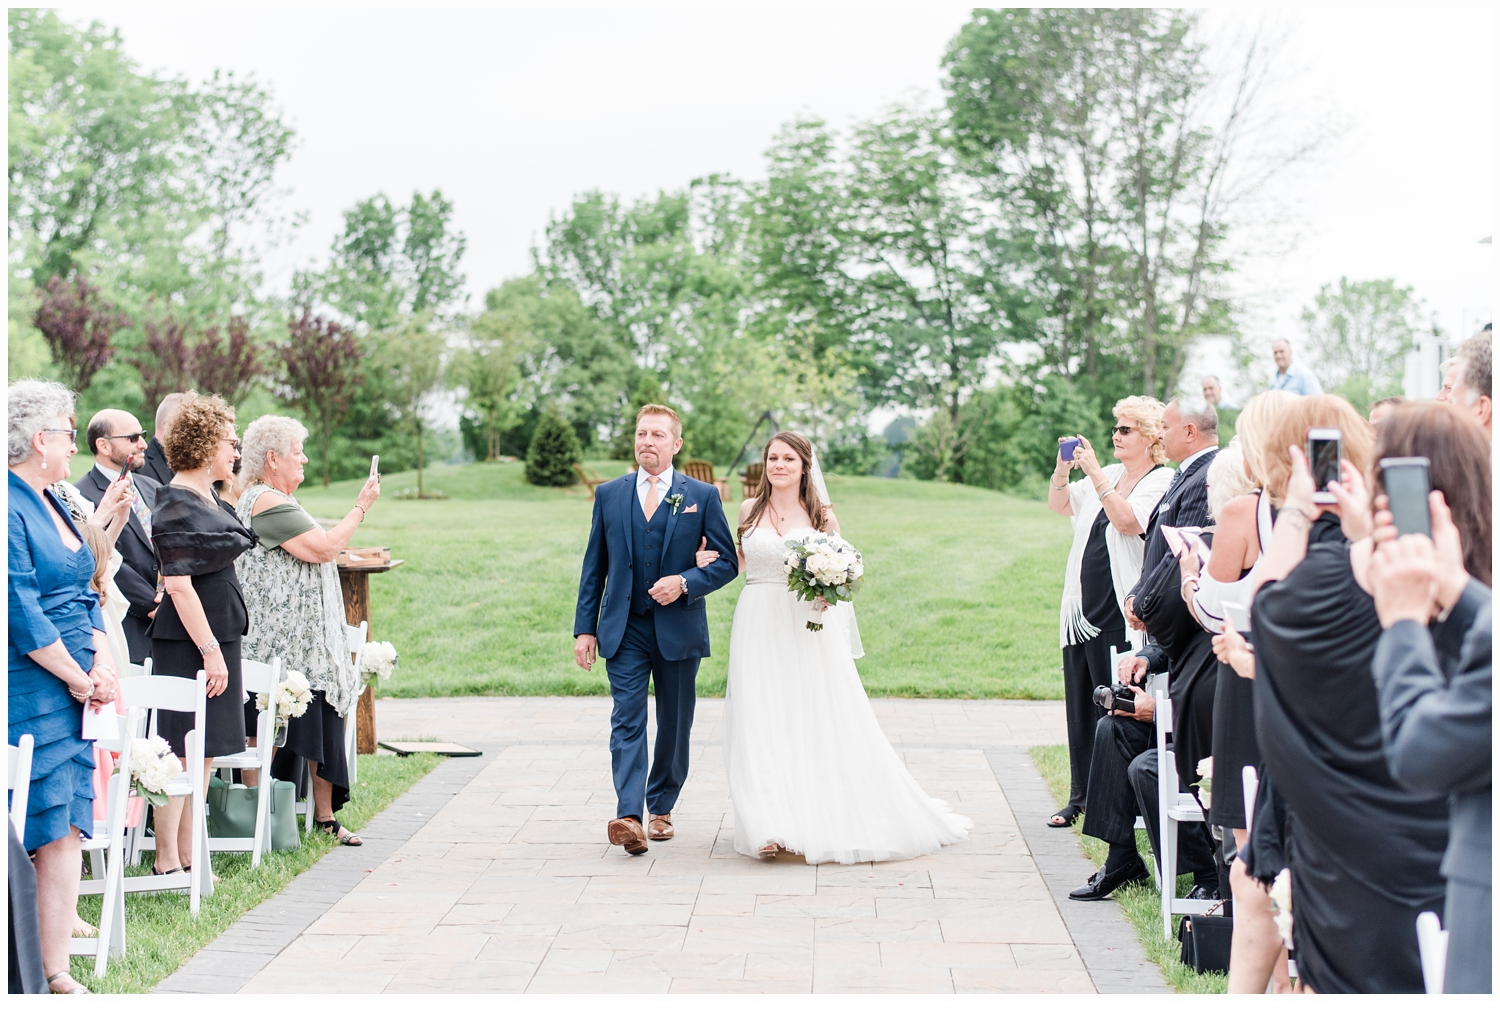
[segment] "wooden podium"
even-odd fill
[[[356,626],[363,622],[369,622],[369,640],[375,639],[371,618],[368,581],[369,574],[387,572],[403,564],[401,559],[393,559],[378,565],[338,565],[347,623]],[[360,695],[357,707],[357,754],[373,754],[376,750],[376,731],[373,680]]]

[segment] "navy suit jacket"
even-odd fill
[[[125,528],[115,543],[124,561],[114,580],[129,602],[128,615],[143,619],[156,608],[158,565],[154,550],[134,512],[129,511]],[[81,494],[97,507],[109,484],[97,469],[93,467],[75,483]],[[136,470],[130,477],[147,509],[154,509],[158,482]]]
[[[1379,696],[1385,755],[1394,780],[1420,792],[1447,792],[1450,796],[1450,836],[1442,867],[1444,877],[1487,886],[1491,885],[1492,599],[1490,591],[1472,578],[1448,621],[1431,629],[1414,621],[1400,621],[1382,633],[1372,665]],[[1451,649],[1459,647],[1457,663],[1452,662]]]
[[[666,660],[709,657],[709,638],[704,596],[731,582],[738,574],[737,553],[717,489],[674,470],[673,483],[659,508],[669,510],[657,572],[681,574],[688,582],[688,592],[666,607],[648,602],[654,613],[657,645]],[[636,486],[637,474],[631,473],[597,487],[591,530],[581,574],[573,635],[593,634],[598,638],[599,655],[607,659],[617,652],[623,637],[631,608],[632,572],[635,556],[630,509],[641,509]],[[706,569],[696,567],[695,555],[703,539],[720,557]],[[681,494],[682,502],[674,511],[666,500]]]

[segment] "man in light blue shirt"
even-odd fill
[[[1278,339],[1272,344],[1273,357],[1277,366],[1277,371],[1270,382],[1270,390],[1284,390],[1302,396],[1323,394],[1320,383],[1308,369],[1292,363],[1292,350],[1289,342],[1283,339]]]

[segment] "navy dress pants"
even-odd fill
[[[696,658],[673,661],[664,659],[657,646],[654,615],[630,613],[621,645],[605,662],[613,700],[610,745],[613,780],[617,798],[617,817],[633,817],[644,822],[643,813],[668,814],[673,810],[688,773],[691,729],[695,705],[695,681],[700,661]],[[654,681],[658,735],[648,775],[647,748],[647,711],[648,685]]]

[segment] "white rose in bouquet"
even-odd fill
[[[277,690],[276,707],[276,721],[278,725],[284,725],[291,719],[303,716],[312,700],[312,693],[309,682],[303,673],[294,669],[287,669],[283,680]],[[271,706],[270,698],[268,693],[257,693],[257,709],[263,712]]]
[[[146,738],[137,738],[132,741],[130,756],[131,781],[138,795],[144,797],[155,807],[164,806],[168,801],[165,791],[169,782],[183,771],[182,764],[163,738],[154,735]]]
[[[814,533],[786,541],[789,551],[784,564],[787,573],[789,590],[801,600],[812,602],[822,599],[831,607],[851,598],[861,584],[863,573],[861,554],[838,535],[830,533]],[[807,621],[806,628],[811,631],[821,631],[823,624],[817,621]]]
[[[392,676],[399,661],[399,654],[391,642],[378,641],[366,643],[360,657],[360,671],[363,681],[367,683],[371,675],[378,675],[382,682]]]

